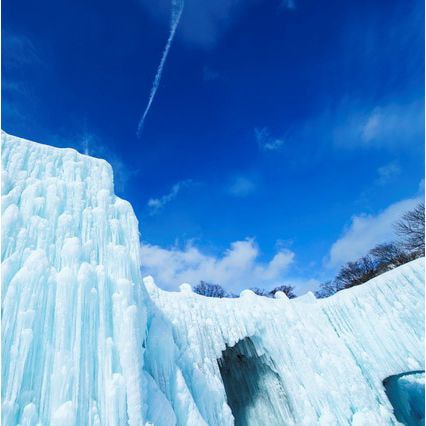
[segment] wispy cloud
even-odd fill
[[[47,65],[44,59],[42,52],[26,35],[4,31],[2,34],[2,108],[3,126],[8,126],[12,123],[19,122],[21,128],[26,127],[30,129],[34,125],[33,118],[24,113],[24,105],[32,100],[34,87],[34,81],[37,71],[46,71]]]
[[[401,170],[398,162],[397,161],[393,161],[378,168],[377,172],[378,174],[377,183],[380,185],[384,185],[390,182],[391,181],[400,174]]]
[[[3,62],[6,67],[19,67],[36,64],[40,65],[44,64],[41,52],[28,37],[22,34],[12,33],[6,31],[3,35],[2,45],[3,57]]]
[[[257,185],[253,181],[246,177],[239,176],[234,178],[228,186],[227,191],[230,195],[238,197],[245,197],[249,195],[255,191]]]
[[[348,109],[344,107],[339,113],[346,114],[337,120],[338,126],[334,128],[333,135],[333,139],[336,146],[342,148],[361,148],[365,149],[378,148],[395,149],[418,143],[424,139],[424,106],[423,101],[414,101],[409,103],[395,103],[369,108],[354,105]]]
[[[158,198],[150,198],[147,204],[150,210],[150,214],[153,215],[157,214],[164,206],[176,198],[181,190],[189,185],[193,184],[193,180],[185,180],[178,182],[172,186],[170,192]]]
[[[365,255],[377,244],[389,241],[395,238],[395,232],[393,224],[401,218],[402,214],[414,208],[422,198],[420,197],[413,198],[402,200],[392,204],[385,209],[374,215],[370,214],[358,214],[353,216],[348,227],[344,231],[340,238],[332,245],[329,253],[325,262],[327,267],[332,268],[337,268],[346,262],[355,260],[360,257]]]
[[[141,261],[143,274],[153,276],[158,285],[166,289],[172,290],[177,288],[181,283],[186,282],[194,286],[202,280],[223,285],[227,290],[239,291],[254,286],[260,286],[267,288],[284,283],[285,275],[294,261],[295,255],[292,251],[282,248],[267,262],[260,262],[260,250],[254,240],[248,239],[231,243],[229,248],[220,256],[212,256],[204,253],[190,242],[182,250],[177,247],[165,248],[145,243],[141,244]]]
[[[269,128],[264,127],[262,128],[255,128],[255,134],[256,140],[260,149],[264,151],[276,151],[280,149],[284,144],[284,140],[281,138],[272,137]]]
[[[204,48],[210,48],[214,46],[223,34],[232,24],[242,8],[254,3],[254,0],[205,0],[201,2],[198,0],[185,0],[185,13],[183,14],[179,34],[184,41],[193,45]],[[169,5],[169,1],[161,0],[154,2],[150,0],[142,0],[142,4],[151,14],[159,19],[163,20],[167,19]]]
[[[185,0],[185,11],[182,16],[179,33],[180,38],[189,44],[208,49],[214,47],[221,38],[224,33],[231,28],[233,24],[238,18],[242,10],[256,4],[256,0]],[[168,19],[168,15],[170,0],[159,0],[154,2],[151,0],[142,0],[142,5],[156,18],[164,21]],[[278,8],[290,10],[294,9],[296,4],[295,0],[281,0],[276,3]]]
[[[184,0],[172,0],[171,5],[171,19],[169,36],[165,47],[163,51],[162,55],[153,83],[147,104],[143,114],[139,122],[137,130],[137,136],[140,137],[143,130],[144,123],[151,106],[154,99],[159,86],[163,70],[168,54],[178,26],[180,21],[184,6]]]
[[[343,101],[334,107],[324,107],[321,112],[313,115],[286,132],[284,147],[297,147],[304,152],[302,156],[292,156],[291,168],[301,164],[306,165],[315,161],[320,161],[326,151],[332,148],[337,152],[350,154],[354,150],[391,152],[424,150],[424,107],[423,100],[417,98],[408,100],[403,99],[391,104],[384,103],[378,110],[376,106],[350,100]]]

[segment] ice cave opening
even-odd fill
[[[425,371],[412,371],[388,377],[383,382],[387,396],[393,407],[395,416],[400,423],[409,426],[417,426],[424,425],[425,417]]]
[[[231,347],[227,346],[222,353],[222,358],[218,360],[219,367],[225,390],[228,404],[234,417],[236,426],[265,425],[278,424],[283,425],[287,424],[292,416],[291,404],[279,375],[271,358],[265,354],[259,354],[251,338],[246,337]]]

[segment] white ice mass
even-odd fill
[[[114,196],[112,168],[105,161],[82,155],[71,149],[58,149],[18,138],[2,133],[2,419],[4,425],[210,425],[215,426],[236,425],[394,425],[398,423],[382,382],[390,376],[424,369],[424,259],[419,259],[384,274],[361,286],[342,291],[327,299],[317,300],[311,293],[290,301],[282,292],[276,299],[267,299],[245,290],[238,299],[213,299],[194,294],[189,285],[183,284],[178,292],[165,292],[156,287],[151,276],[141,280],[138,224],[130,204]],[[418,375],[410,390],[424,385],[424,375]]]

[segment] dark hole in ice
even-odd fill
[[[286,425],[291,417],[291,406],[282,381],[276,371],[272,360],[266,354],[258,355],[252,340],[247,337],[231,347],[227,347],[222,353],[222,357],[218,362],[221,375],[223,381],[228,403],[235,419],[235,425],[239,426]]]
[[[407,426],[415,426],[424,425],[425,415],[425,396],[424,371],[413,371],[387,377],[383,382],[387,396],[394,409],[394,414],[398,421]]]

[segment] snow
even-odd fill
[[[105,161],[82,155],[71,149],[57,149],[24,140],[2,133],[2,384],[2,418],[5,425],[193,425],[286,425],[390,425],[398,424],[382,383],[388,376],[424,369],[424,259],[419,259],[382,275],[361,286],[346,290],[326,299],[318,300],[310,293],[293,300],[279,293],[274,300],[259,296],[247,289],[236,299],[213,299],[193,293],[190,284],[181,284],[179,292],[167,292],[157,288],[152,277],[141,278],[140,272],[138,224],[130,204],[114,196],[112,169]]]

